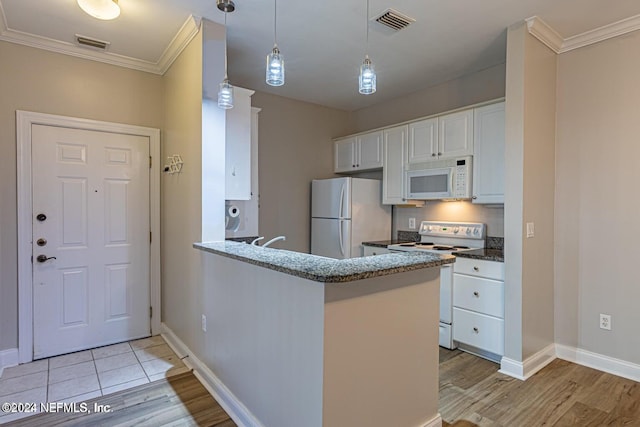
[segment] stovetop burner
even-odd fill
[[[416,242],[415,245],[418,246],[432,246],[435,244],[432,242]]]

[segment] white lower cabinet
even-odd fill
[[[499,262],[457,257],[454,267],[453,292],[453,339],[460,344],[461,349],[465,349],[465,345],[470,346],[470,350],[490,359],[497,360],[504,354],[504,264]]]
[[[387,248],[372,246],[363,245],[363,256],[370,256],[386,254],[391,253]]]

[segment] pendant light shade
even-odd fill
[[[266,83],[271,86],[280,86],[284,85],[285,79],[284,59],[277,45],[277,0],[274,0],[274,46],[271,52],[267,55],[266,62]]]
[[[281,86],[284,84],[285,78],[284,59],[279,50],[276,44],[271,53],[267,55],[266,62],[266,83],[272,86]]]
[[[376,89],[376,76],[374,67],[371,61],[367,55],[360,68],[359,83],[359,93],[367,95],[375,93]]]
[[[111,20],[117,18],[120,14],[120,8],[118,4],[118,0],[76,0],[81,9],[88,14],[98,19],[105,20]]]
[[[227,109],[233,108],[234,95],[233,86],[229,82],[227,78],[219,85],[218,98],[218,105],[220,108]]]

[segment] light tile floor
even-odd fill
[[[161,336],[147,338],[98,348],[45,359],[5,369],[0,379],[0,403],[35,403],[39,410],[40,403],[51,402],[80,402],[112,393],[182,373],[189,370],[167,344]],[[7,413],[0,411],[0,424],[26,416],[33,413]]]

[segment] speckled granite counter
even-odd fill
[[[491,261],[504,262],[504,253],[502,249],[495,249],[485,248],[483,249],[479,249],[467,251],[457,252],[456,257],[470,258]]]
[[[295,276],[314,281],[326,283],[341,283],[421,269],[435,267],[455,262],[455,257],[451,256],[413,252],[389,254],[340,260],[307,254],[278,249],[264,248],[243,243],[225,241],[208,243],[194,243],[193,247],[208,252],[235,259]]]

